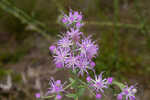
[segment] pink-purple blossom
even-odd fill
[[[79,12],[70,10],[69,15],[65,14],[64,15],[62,19],[62,22],[68,27],[68,31],[66,32],[64,32],[63,36],[58,41],[56,45],[57,46],[51,46],[50,49],[52,51],[56,51],[53,53],[54,61],[55,63],[57,68],[63,68],[61,67],[68,68],[69,68],[73,70],[74,71],[75,69],[78,74],[83,76],[84,73],[87,73],[88,75],[88,70],[93,70],[94,66],[95,66],[95,62],[92,61],[92,58],[96,56],[98,51],[98,47],[95,43],[95,41],[92,41],[91,36],[87,37],[86,37],[82,34],[84,33],[80,31],[80,27],[84,25],[82,21],[82,14]]]
[[[73,43],[71,39],[70,40],[68,36],[65,36],[63,37],[58,41],[57,45],[60,47],[69,49],[72,44],[73,46]]]
[[[63,84],[62,85],[61,80],[56,80],[55,82],[54,78],[51,78],[50,83],[49,81],[50,88],[48,88],[48,90],[47,94],[55,94],[56,95],[56,99],[59,100],[63,97],[60,95],[63,91],[64,93],[64,87],[65,83]]]
[[[96,94],[96,98],[99,99],[103,98],[102,97],[102,95],[100,94]]]
[[[99,76],[95,75],[95,79],[91,79],[88,75],[88,79],[87,77],[88,80],[87,80],[89,84],[90,88],[94,89],[92,90],[95,91],[97,95],[96,94],[96,98],[100,97],[101,99],[101,94],[99,93],[104,93],[104,89],[108,88],[110,84],[109,80],[110,82],[110,79],[113,79],[111,78],[103,78],[102,74],[103,75],[103,72],[101,72],[101,74],[97,75]],[[111,81],[112,83],[112,80]]]
[[[135,100],[136,98],[135,99],[135,94],[137,91],[137,90],[132,84],[130,87],[126,86],[127,87],[123,88],[121,93],[119,95],[118,93],[117,100],[122,100],[124,95],[126,99],[127,100]]]
[[[58,94],[56,96],[56,100],[58,100],[62,99],[62,96]]]
[[[92,41],[90,36],[88,37],[83,39],[81,43],[78,44],[80,52],[81,52],[81,55],[83,55],[87,57],[89,59],[93,58],[96,54],[97,56],[98,50],[98,46],[94,43],[96,42]]]
[[[53,54],[56,49],[56,46],[55,45],[51,45],[49,48],[49,49]]]
[[[78,59],[80,58],[78,56],[74,56],[74,54],[71,55],[67,58],[65,64],[66,62],[66,67],[68,68],[72,68],[74,71],[76,67],[77,69],[77,66],[79,63]]]
[[[91,61],[90,64],[91,67],[95,67],[96,63],[95,65],[95,62]]]
[[[97,99],[101,99],[103,94],[105,90],[106,89],[112,84],[114,79],[112,77],[104,78],[103,76],[103,72],[102,72],[98,75],[95,74],[95,72],[94,68],[96,65],[93,59],[98,53],[98,46],[91,38],[91,36],[87,36],[87,37],[82,34],[84,33],[80,31],[80,29],[84,24],[82,20],[82,16],[81,12],[73,11],[71,10],[68,15],[66,14],[65,13],[62,19],[61,18],[62,23],[66,25],[68,30],[65,32],[64,33],[62,37],[56,42],[58,44],[50,46],[49,49],[52,53],[53,54],[54,62],[55,63],[57,68],[68,68],[72,70],[73,72],[77,73],[78,76],[83,76],[85,72],[87,76],[86,80],[87,82],[88,83],[80,82],[85,84],[81,84],[83,85],[87,84],[91,90],[92,88],[92,93],[93,91],[96,98]],[[64,83],[63,85],[60,79],[55,81],[52,77],[49,84],[50,86],[50,88],[48,88],[48,94],[52,94],[54,95],[56,100],[58,100],[62,99],[62,92],[65,92],[65,89],[69,87],[73,84],[73,82],[67,86],[64,88]],[[118,94],[117,99],[117,100],[121,100],[124,98],[126,98],[126,100],[135,100],[135,94],[137,91],[136,89],[133,85],[129,87],[127,85],[126,87],[122,89],[121,93]],[[93,71],[95,75],[94,80],[91,76],[90,78],[89,70],[91,70]],[[36,96],[36,98],[40,98],[42,96],[38,93],[34,96]]]
[[[71,40],[78,41],[79,41],[81,33],[82,35],[83,33],[78,30],[80,29],[77,29],[71,28],[70,31],[67,32],[67,35],[73,39]]]
[[[78,28],[78,29],[84,25],[84,23],[78,22],[76,24],[76,28]]]
[[[55,81],[52,77],[49,84],[50,86],[50,88],[48,88],[48,93],[54,93],[59,94],[59,93],[64,91],[63,86],[63,84],[61,84],[61,80],[57,80]]]
[[[54,61],[57,66],[59,66],[58,69],[60,66],[61,64],[63,68],[64,67],[66,59],[67,59],[70,54],[69,51],[69,49],[66,49],[59,47],[56,49],[56,52],[54,56],[52,57],[54,57]]]
[[[36,93],[35,96],[36,98],[40,98],[41,96],[41,94],[40,93]]]
[[[82,75],[85,73],[89,74],[88,73],[88,69],[92,70],[94,68],[90,67],[90,62],[86,57],[82,56],[79,57],[79,62],[77,66],[77,67],[79,70],[78,75],[84,76]]]
[[[91,82],[92,78],[89,76],[86,78],[87,82]]]
[[[82,21],[82,16],[81,12],[74,11],[70,10],[69,15],[65,14],[63,16],[62,20],[61,20],[63,24],[64,24],[68,27],[72,26],[73,28],[73,26],[77,28],[79,28],[83,26],[84,25]]]

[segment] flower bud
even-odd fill
[[[92,61],[90,64],[91,67],[95,67],[96,63],[95,65],[95,62]]]
[[[63,97],[62,96],[58,94],[57,96],[56,94],[56,99],[59,100]]]
[[[35,96],[36,98],[40,98],[41,97],[40,93],[36,93]]]
[[[53,53],[56,48],[56,46],[55,45],[51,45],[49,48],[49,50]]]
[[[101,99],[102,97],[102,95],[100,94],[96,94],[96,99]]]

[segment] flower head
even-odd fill
[[[79,57],[78,56],[74,56],[74,54],[70,55],[66,60],[66,67],[68,68],[72,68],[74,71],[77,66],[79,62],[78,59]]]
[[[104,80],[102,76],[103,72],[101,72],[101,74],[97,76],[98,75],[95,75],[95,79],[91,79],[89,83],[90,83],[90,87],[94,89],[93,90],[97,93],[95,94],[99,94],[99,92],[104,93],[104,89],[107,88],[109,88],[107,87],[111,84],[107,81],[111,78],[104,78]]]
[[[137,91],[137,90],[132,84],[130,87],[126,86],[127,87],[123,88],[121,93],[119,94],[118,94],[117,98],[118,100],[122,100],[123,96],[127,97],[126,98],[126,100],[135,100],[135,94]]]
[[[82,16],[81,13],[80,13],[76,11],[72,12],[74,11],[70,11],[69,13],[69,17],[68,18],[70,23],[76,22],[80,22],[82,20]]]
[[[69,54],[70,56],[69,49],[66,49],[59,47],[56,49],[56,54],[54,56],[54,61],[57,66],[55,66],[59,68],[64,67],[65,62],[68,57]]]
[[[71,28],[70,31],[66,32],[68,33],[66,34],[72,38],[72,40],[77,41],[79,41],[80,37],[80,35],[83,33],[78,30],[80,29],[77,29]]]
[[[49,89],[48,87],[48,93],[53,93],[60,94],[60,92],[64,92],[64,89],[63,88],[65,83],[63,84],[62,85],[61,80],[56,80],[56,82],[52,76],[49,83],[50,87]]]
[[[62,18],[62,23],[64,23],[67,26],[70,27],[70,26],[73,26],[77,28],[79,28],[82,27],[84,25],[82,21],[82,15],[81,12],[74,11],[70,10],[69,15],[64,14],[63,18]],[[75,26],[74,25],[75,25]]]
[[[59,93],[64,91],[63,86],[61,83],[61,80],[56,80],[55,82],[53,78],[51,78],[50,82],[49,85],[50,83],[50,88],[48,89],[49,91],[47,92],[52,93],[54,93],[59,94]]]
[[[57,80],[55,81],[53,77],[50,79],[50,83],[49,81],[50,88],[48,88],[48,90],[47,94],[55,94],[57,100],[59,100],[63,97],[60,95],[62,91],[63,93],[64,91],[64,87],[65,83],[63,84],[62,85],[61,80]]]
[[[84,39],[83,39],[81,44],[77,44],[79,45],[79,50],[80,50],[82,55],[84,55],[90,59],[96,55],[98,50],[98,46],[94,43],[96,42],[92,42],[92,39],[91,41],[90,36],[88,37]]]
[[[63,37],[59,40],[57,44],[59,45],[57,46],[61,46],[60,47],[69,49],[70,46],[73,45],[72,40],[70,40],[68,36],[65,36]]]
[[[79,59],[79,63],[78,63],[77,67],[79,70],[78,75],[84,76],[83,75],[85,71],[88,75],[88,71],[86,70],[91,69],[92,70],[94,68],[90,67],[90,61],[85,57],[80,55]]]
[[[85,24],[81,22],[77,22],[76,25],[77,30],[78,29],[84,25]]]
[[[58,100],[62,99],[62,96],[58,94],[57,96],[56,94],[56,100]]]

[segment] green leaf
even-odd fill
[[[72,85],[72,86],[70,87],[75,88],[79,85],[77,85],[77,81],[71,78],[69,78],[70,81]]]
[[[85,90],[85,88],[80,88],[78,91],[77,96],[78,94],[78,97],[82,96]]]
[[[117,85],[120,89],[121,89],[125,88],[125,85],[124,84],[117,81],[113,81],[113,84]]]

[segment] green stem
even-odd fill
[[[53,96],[44,96],[40,98],[45,99],[46,99],[54,97],[56,95],[51,95]]]
[[[103,27],[107,26],[105,27],[111,27],[115,26],[119,28],[119,27],[122,28],[120,27],[127,28],[140,29],[141,29],[141,25],[137,24],[139,25],[132,24],[118,23],[120,22],[115,23],[111,22],[96,22],[92,21],[83,22],[86,24],[84,25],[95,25]]]
[[[91,93],[93,96],[97,96],[93,93],[95,92],[92,92],[88,85],[83,81],[82,80],[78,78],[76,74],[71,72],[71,73],[76,79],[78,81],[81,83],[83,83],[81,84],[85,86],[84,87],[88,89]]]
[[[119,1],[118,0],[114,0],[114,63],[116,68],[118,68],[119,67],[118,62],[119,51],[118,53],[119,49],[118,51],[119,47],[119,35],[118,37],[119,33],[118,35],[119,31],[118,33],[119,29],[117,26],[116,26],[118,22],[119,16]]]
[[[117,86],[121,89],[125,88],[126,87],[123,83],[117,82],[119,81],[114,80],[112,84],[116,85]]]
[[[68,85],[64,88],[64,90],[70,87],[71,85],[72,87],[72,83]]]

